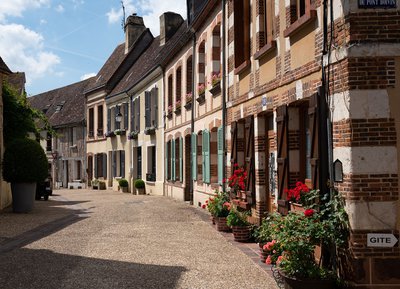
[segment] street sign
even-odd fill
[[[396,0],[358,0],[358,7],[361,8],[370,8],[379,9],[396,8]]]
[[[393,234],[385,234],[381,233],[381,234],[374,233],[371,233],[367,234],[367,246],[370,247],[394,247],[398,240],[397,239]]]

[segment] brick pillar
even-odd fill
[[[267,133],[266,128],[266,121],[265,116],[256,116],[254,122],[255,151],[255,161],[256,183],[255,189],[256,189],[255,195],[256,197],[256,208],[255,217],[260,219],[264,215],[267,210],[267,195],[268,193],[266,181],[267,180],[268,164],[267,165],[268,160],[266,156],[266,137]]]

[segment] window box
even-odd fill
[[[147,127],[146,129],[145,127],[144,133],[147,135],[154,135],[155,133],[156,128],[154,127]]]
[[[204,91],[201,95],[200,93],[196,99],[197,102],[201,104],[205,102],[205,93]]]
[[[212,88],[209,89],[211,90],[209,90],[212,95],[215,96],[221,92],[221,85],[219,80],[218,82],[214,83],[216,84],[213,84]]]
[[[88,137],[91,138],[95,137],[94,136],[94,132],[93,131],[89,131],[88,133]]]
[[[109,131],[105,133],[105,137],[114,137],[115,135],[114,131]]]
[[[184,106],[186,110],[190,110],[192,107],[192,99],[191,101],[186,103]]]
[[[114,132],[115,135],[121,135],[119,136],[126,135],[126,130],[124,129],[116,129]]]
[[[130,140],[137,139],[138,137],[139,132],[135,130],[135,131],[130,132],[128,135],[128,139]]]
[[[156,174],[154,173],[155,174],[151,173],[147,173],[146,176],[146,181],[155,182],[156,180]]]
[[[181,113],[181,107],[180,107],[176,108],[177,109],[173,112],[177,115],[180,115]]]

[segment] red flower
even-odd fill
[[[265,262],[265,263],[269,265],[272,264],[271,254],[270,256],[269,254]]]
[[[205,203],[204,205],[203,203],[202,208],[205,209],[206,207]]]
[[[316,212],[312,209],[307,209],[304,211],[304,215],[307,217],[309,217],[314,216],[312,215]]]

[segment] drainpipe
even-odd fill
[[[191,140],[194,133],[194,120],[195,100],[194,94],[195,90],[195,72],[196,64],[195,66],[196,60],[196,34],[193,30],[192,45],[192,52],[193,50],[192,57],[192,100],[191,121]],[[190,204],[193,205],[194,201],[193,192],[194,194],[194,181],[192,177],[192,172],[194,164],[193,161],[192,151],[191,152],[190,161],[191,165],[190,180],[191,178],[190,185]],[[191,149],[193,150],[194,148]]]
[[[222,90],[221,94],[222,100],[222,122],[223,144],[223,150],[222,173],[222,177],[225,178],[226,172],[226,154],[227,156],[226,147],[226,90],[226,66],[226,52],[225,48],[226,44],[226,26],[225,22],[226,14],[226,0],[222,0],[222,45],[221,43],[222,49]],[[225,191],[225,182],[222,182],[222,190]]]

